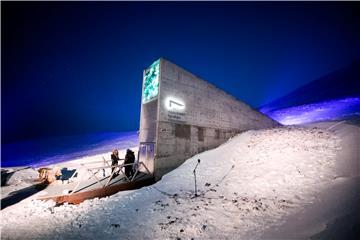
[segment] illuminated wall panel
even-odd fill
[[[158,96],[159,89],[160,65],[160,60],[156,60],[148,69],[145,70],[144,74],[143,89],[143,93],[142,102],[145,103],[149,102],[154,99]]]

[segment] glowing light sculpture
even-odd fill
[[[145,70],[144,81],[143,98],[142,96],[143,102],[144,103],[145,103],[149,102],[157,97],[159,90],[159,85],[160,65],[160,60],[156,60],[148,69]]]

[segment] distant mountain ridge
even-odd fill
[[[260,112],[267,113],[276,110],[286,108],[320,102],[324,101],[350,97],[360,97],[360,59],[358,59],[351,64],[339,70],[335,71],[309,83],[284,96],[273,101],[259,108]]]
[[[136,147],[138,144],[138,135],[137,131],[130,131],[128,132],[108,132],[87,134],[67,136],[28,140],[9,144],[2,144],[1,163],[1,167],[10,167],[27,166],[38,167],[76,159],[88,156],[110,152],[114,149],[124,149]]]

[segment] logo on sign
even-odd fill
[[[184,110],[185,108],[185,104],[181,100],[174,98],[170,97],[166,99],[166,106],[167,110],[171,110],[175,111]]]

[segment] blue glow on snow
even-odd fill
[[[360,116],[360,97],[353,97],[347,98],[327,101],[316,103],[298,106],[282,109],[270,111],[264,109],[259,110],[268,116],[284,125],[293,125],[324,121],[335,120],[339,120],[356,116]]]
[[[110,152],[115,148],[120,149],[132,148],[138,146],[138,135],[136,131],[129,132],[116,132],[78,135],[52,138],[31,140],[2,145],[2,152],[1,167],[7,167],[28,166],[37,167],[72,160],[79,158]]]

